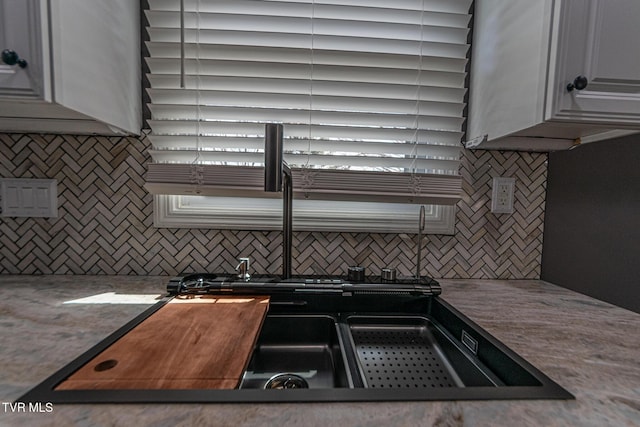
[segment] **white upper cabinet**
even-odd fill
[[[565,1],[561,5],[556,72],[553,105],[553,118],[564,118],[588,122],[603,122],[607,124],[627,124],[637,127],[640,123],[640,0],[594,0],[590,1],[578,0]],[[565,91],[567,85],[580,76],[586,77],[587,85],[583,90]]]
[[[42,67],[43,58],[39,22],[39,9],[35,1],[18,1],[0,0],[0,46],[3,60],[0,60],[0,96],[11,96],[37,98],[44,97],[42,77],[44,73]],[[30,27],[34,31],[29,31]]]
[[[476,0],[470,91],[468,135],[467,148],[537,150],[544,151],[568,148],[581,141],[595,140],[640,130],[640,0]]]
[[[0,132],[33,132],[116,135],[125,134],[139,134],[141,127],[141,86],[139,2],[128,0],[114,0],[94,2],[83,0],[0,0],[0,46],[4,60],[0,62]]]

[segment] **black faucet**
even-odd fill
[[[283,125],[270,123],[265,125],[265,181],[264,188],[266,192],[279,192],[284,191],[283,198],[283,280],[291,278],[291,259],[292,237],[292,177],[291,170],[283,158]]]

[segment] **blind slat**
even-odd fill
[[[469,18],[468,11],[470,2],[457,2],[468,5],[463,9],[436,10],[432,5],[432,14],[420,14],[423,5],[422,1],[415,1],[411,7],[404,7],[396,1],[392,8],[394,13],[389,15],[389,4],[383,4],[376,5],[371,0],[364,3],[350,2],[327,3],[315,0],[313,7],[309,2],[301,2],[238,0],[199,3],[191,1],[185,1],[185,11],[206,14],[235,14],[240,13],[258,16],[270,16],[297,17],[302,16],[327,19],[355,19],[369,21],[383,21],[405,23],[412,23],[463,28],[467,28]],[[163,2],[152,1],[151,10],[165,12],[179,12],[179,7],[175,0]]]
[[[464,119],[460,117],[451,117],[431,115],[416,116],[415,114],[397,114],[390,115],[379,113],[322,111],[294,110],[283,110],[272,108],[265,108],[258,111],[251,107],[240,107],[232,108],[226,107],[169,104],[156,103],[148,105],[157,121],[172,120],[194,120],[198,119],[203,121],[216,120],[227,122],[238,121],[240,117],[244,122],[260,123],[265,121],[272,122],[286,122],[294,124],[314,125],[338,123],[348,123],[353,126],[360,126],[390,128],[396,127],[401,128],[413,127],[425,130],[429,129],[453,132],[459,136]],[[459,142],[454,141],[452,145],[459,146]]]
[[[353,67],[357,70],[365,70],[372,68],[383,70],[397,70],[401,72],[420,70],[424,72],[441,72],[457,76],[466,74],[464,70],[466,59],[422,55],[422,62],[414,56],[402,55],[395,53],[389,55],[355,52],[350,53],[339,51],[316,51],[313,56],[314,68],[319,67],[320,72],[326,67],[339,67],[346,69]],[[301,50],[277,48],[263,48],[240,46],[231,46],[211,45],[197,49],[195,45],[187,44],[185,52],[185,65],[187,74],[203,73],[212,75],[216,74],[217,66],[223,62],[231,61],[239,63],[251,62],[255,66],[260,66],[263,62],[291,64],[310,64],[310,54]],[[173,74],[180,73],[180,45],[167,43],[149,43],[150,50],[155,57],[146,59],[152,74]],[[163,46],[155,51],[154,46]],[[198,54],[199,58],[195,59]]]
[[[368,66],[323,65],[315,64],[312,70],[309,63],[283,63],[259,61],[251,61],[247,59],[240,61],[203,60],[195,61],[186,70],[186,77],[195,83],[199,77],[205,80],[211,77],[242,77],[287,79],[305,76],[310,80],[312,71],[314,81],[330,81],[351,83],[366,82],[395,84],[411,84],[415,87],[416,83],[425,86],[452,88],[459,90],[465,90],[460,86],[464,84],[464,73],[434,71],[422,68],[419,73],[417,69],[403,69]],[[153,72],[148,75],[150,79],[166,79],[180,75],[180,60],[177,56],[174,60],[167,58],[162,60],[161,64],[149,64]],[[175,80],[167,83],[168,88],[175,88]],[[162,72],[160,67],[164,65],[166,71]],[[158,83],[153,87],[160,87]],[[197,85],[192,83],[192,87]]]
[[[265,142],[260,138],[206,137],[195,138],[188,136],[163,136],[152,136],[151,140],[155,150],[172,150],[195,151],[198,145],[204,150],[213,151],[217,150],[222,151],[245,150],[257,152],[263,152]],[[373,154],[389,152],[398,155],[414,155],[431,156],[435,158],[441,157],[453,160],[457,158],[460,148],[456,145],[421,144],[417,147],[412,143],[399,143],[393,144],[381,142],[361,142],[356,144],[350,144],[349,150],[356,153]],[[296,140],[287,140],[288,152],[301,152],[307,150],[314,152],[326,151],[331,152],[339,152],[345,150],[344,142],[329,140]]]
[[[315,0],[314,4],[320,6],[324,5],[345,6],[356,6],[366,8],[376,8],[397,11],[407,10],[417,12],[422,11],[423,9],[436,13],[468,14],[473,0],[394,0],[392,3],[387,0]],[[219,0],[215,2],[205,2],[197,0],[185,0],[185,10],[195,10],[199,9],[205,12],[213,11],[225,5],[237,5],[241,4],[244,7],[254,7],[258,4],[264,3],[269,4],[277,4],[284,5],[288,9],[298,4],[308,6],[311,2],[307,0],[271,0],[267,1],[255,0]],[[148,0],[151,10],[158,10],[175,11],[179,10],[179,4],[174,0]]]
[[[393,84],[345,81],[330,81],[315,79],[311,83],[310,79],[291,78],[219,77],[212,76],[200,77],[185,76],[185,82],[186,90],[191,89],[214,92],[209,96],[215,98],[215,92],[223,91],[227,92],[272,93],[313,94],[311,95],[357,98],[370,98],[374,93],[376,98],[410,100],[431,101],[451,103],[459,103],[463,101],[465,92],[464,88],[454,88],[423,85],[419,87],[401,82]],[[171,89],[181,82],[179,76],[153,75],[149,79],[154,87],[158,89]]]
[[[287,128],[287,135],[284,142],[296,138],[308,138],[310,135],[315,138],[321,137],[342,141],[344,145],[348,143],[355,144],[361,141],[409,142],[415,144],[418,139],[418,145],[427,144],[430,140],[445,143],[460,137],[462,133],[456,132],[422,129],[363,127],[308,125],[290,124]],[[154,133],[168,135],[192,135],[213,136],[232,135],[239,138],[246,137],[263,137],[262,133],[264,125],[259,122],[207,122],[185,121],[149,121]]]
[[[419,22],[410,23],[416,16],[420,19],[420,14],[411,13],[405,20],[399,17],[395,21],[359,20],[360,16],[343,14],[341,19],[326,19],[311,15],[300,17],[269,15],[218,13],[199,13],[185,12],[184,17],[185,28],[204,30],[221,30],[255,32],[266,34],[308,35],[313,32],[314,36],[332,36],[365,38],[373,40],[381,39],[414,41],[421,38],[426,41],[435,42],[465,44],[466,40],[467,28],[459,28],[447,26],[437,26]],[[180,13],[155,11],[146,14],[151,26],[161,28],[180,28]]]
[[[264,108],[299,109],[306,110],[310,109],[309,95],[274,93],[249,93],[222,91],[201,91],[185,89],[166,89],[162,90],[150,89],[149,93],[153,103],[170,104],[199,104],[203,105],[236,107],[250,105],[257,109]],[[412,114],[437,115],[455,117],[462,117],[464,105],[460,103],[406,100],[398,99],[358,98],[319,96],[313,96],[313,108],[322,111],[329,110],[400,114]]]
[[[298,154],[284,153],[284,159],[291,165],[304,166],[308,160],[316,169],[340,169],[369,170],[373,161],[376,165],[374,170],[381,172],[390,171],[399,172],[414,169],[422,171],[435,171],[442,174],[454,174],[458,167],[458,159],[453,160],[433,159],[414,157],[409,158],[403,157],[391,157],[335,155],[309,154]],[[227,151],[221,152],[201,151],[197,152],[185,151],[149,150],[154,162],[163,163],[173,162],[190,164],[197,162],[208,165],[213,165],[222,162],[226,164],[251,165],[259,166],[264,165],[264,152],[237,152]]]
[[[334,51],[410,55],[422,54],[424,56],[431,56],[449,58],[465,58],[469,48],[466,43],[424,41],[378,38],[374,40],[364,37],[348,37],[336,35],[314,35],[312,44],[311,37],[303,34],[279,33],[270,33],[243,31],[221,30],[190,30],[185,31],[185,42],[206,45],[216,44],[237,46],[284,47],[291,49],[311,49],[312,45],[315,51]],[[151,41],[158,42],[169,42],[179,40],[180,28],[154,28],[150,33]]]

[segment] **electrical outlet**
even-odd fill
[[[513,213],[515,178],[499,177],[494,177],[493,179],[491,213],[505,213],[509,214]]]

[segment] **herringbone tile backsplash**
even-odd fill
[[[253,270],[260,273],[281,273],[281,232],[269,232],[185,229],[157,229],[153,227],[152,198],[143,188],[148,142],[146,138],[19,134],[0,134],[0,177],[53,178],[58,180],[58,218],[0,218],[0,274],[74,274],[173,275],[193,271],[232,271],[238,256],[251,253]],[[464,151],[461,169],[464,196],[458,205],[455,236],[431,235],[425,237],[423,273],[439,278],[491,278],[510,279],[539,278],[542,246],[547,160],[546,154],[506,152]],[[350,265],[360,264],[375,273],[380,266],[395,266],[402,275],[414,274],[417,235],[397,234],[295,232],[293,270],[295,274],[329,273],[340,274]],[[511,176],[516,178],[515,213],[511,215],[495,215],[490,212],[491,179],[495,176]]]

